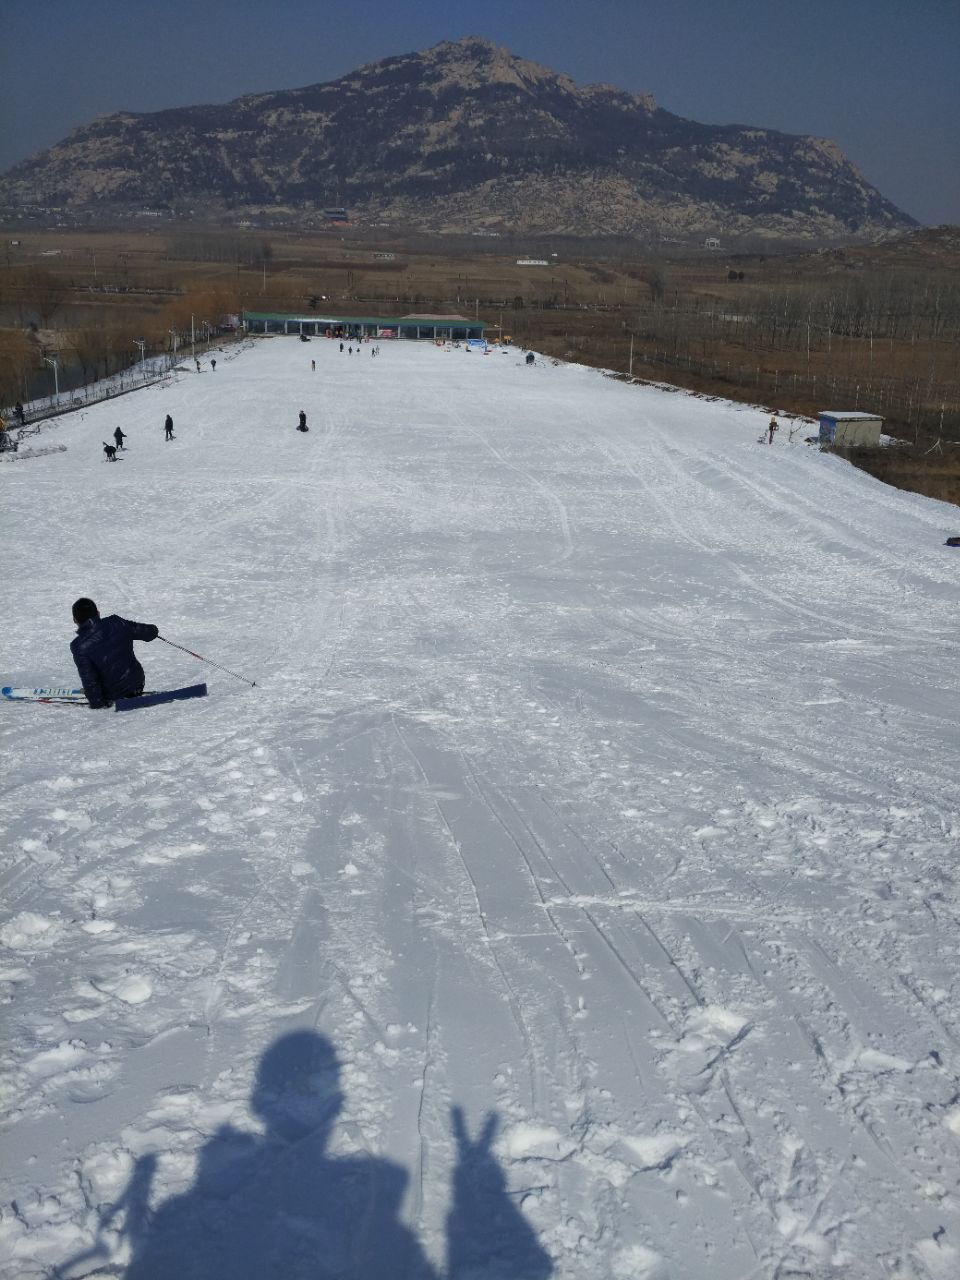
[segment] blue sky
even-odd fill
[[[148,111],[203,102],[222,102],[246,93],[301,86],[337,78],[361,64],[468,35],[479,35],[585,83],[603,81],[634,92],[649,91],[671,112],[704,122],[746,124],[832,138],[885,196],[923,223],[960,222],[960,3],[956,0],[715,0],[490,0],[470,5],[378,0],[195,0],[145,4],[136,0],[0,0],[0,171],[62,138],[74,127],[116,110]]]

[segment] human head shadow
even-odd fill
[[[126,1217],[143,1223],[138,1237],[131,1240],[132,1258],[124,1280],[263,1280],[274,1275],[289,1280],[325,1280],[329,1277],[355,1277],[359,1280],[436,1280],[435,1274],[415,1237],[398,1216],[408,1176],[399,1165],[370,1154],[333,1155],[327,1150],[342,1103],[339,1061],[330,1040],[312,1031],[296,1031],[280,1038],[263,1054],[250,1104],[265,1126],[261,1136],[225,1124],[210,1138],[200,1152],[194,1183],[185,1194],[168,1199],[149,1217],[128,1205]]]
[[[123,1274],[126,1280],[333,1280],[440,1280],[412,1231],[399,1217],[409,1175],[398,1164],[368,1153],[336,1154],[336,1127],[343,1105],[340,1064],[331,1041],[314,1031],[299,1030],[280,1037],[263,1053],[251,1098],[251,1109],[264,1125],[262,1134],[223,1124],[206,1142],[198,1154],[195,1178],[188,1190],[149,1210],[157,1155],[146,1154],[137,1161],[122,1197],[102,1213],[97,1242],[57,1271],[63,1279],[89,1273],[89,1263],[111,1256],[106,1237],[122,1230],[132,1258]],[[447,1280],[544,1280],[552,1274],[552,1264],[507,1188],[506,1178],[492,1150],[498,1122],[495,1114],[488,1115],[476,1140],[470,1139],[462,1110],[455,1107],[450,1114],[457,1159],[452,1181],[452,1203],[447,1218]]]

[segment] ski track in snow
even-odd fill
[[[956,611],[960,556],[941,545],[957,509],[887,488],[815,449],[759,445],[763,411],[623,384],[583,368],[386,342],[380,359],[275,337],[218,356],[218,364],[57,423],[58,452],[3,471],[7,580],[19,600],[4,629],[5,683],[71,682],[69,603],[82,593],[258,681],[252,690],[160,643],[139,647],[151,688],[208,679],[211,697],[119,717],[59,707],[4,707],[0,960],[5,1019],[0,1276],[14,1278],[166,1275],[163,1250],[181,1232],[180,1276],[450,1276],[459,1280],[944,1279],[960,1274],[960,817]],[[293,1031],[336,1052],[337,1093],[319,1068],[288,1085],[307,1127],[285,1131],[263,1082],[270,1051]],[[99,443],[120,422],[129,437],[123,467],[102,464]],[[331,1227],[312,1185],[349,1206]],[[293,431],[303,406],[311,433]]]

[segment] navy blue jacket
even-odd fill
[[[70,647],[90,706],[97,709],[106,706],[119,697],[136,695],[143,691],[145,680],[144,670],[134,655],[133,640],[151,642],[159,635],[157,626],[129,621],[115,614],[105,618],[88,620],[81,625]]]

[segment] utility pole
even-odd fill
[[[52,357],[43,357],[44,361],[52,366],[54,370],[55,382],[55,389],[56,403],[59,408],[59,393],[58,370],[58,356]]]
[[[634,346],[634,335],[631,331],[630,340],[628,372],[628,376],[632,377]]]

